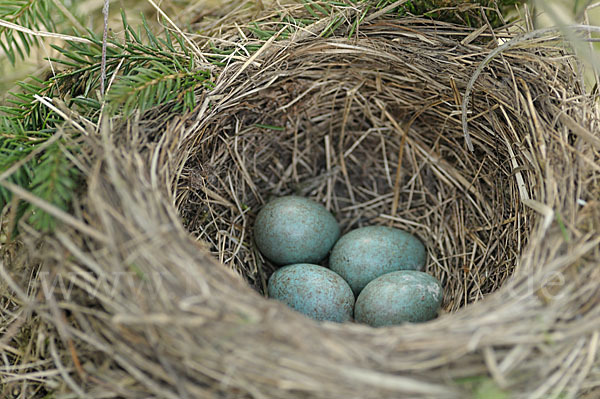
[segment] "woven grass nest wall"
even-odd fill
[[[77,284],[68,297],[58,289],[42,301],[24,291],[26,286],[13,277],[11,287],[19,298],[29,298],[27,327],[36,333],[30,344],[45,373],[21,383],[38,393],[52,390],[86,397],[161,398],[445,398],[490,397],[507,398],[596,397],[599,391],[600,261],[600,204],[598,116],[578,77],[576,61],[555,41],[509,50],[494,59],[475,82],[467,121],[474,151],[468,151],[461,125],[461,103],[469,79],[490,48],[490,33],[421,19],[389,19],[376,14],[351,41],[344,37],[349,27],[328,39],[302,35],[268,43],[250,62],[233,63],[223,68],[213,91],[201,93],[200,107],[182,117],[165,117],[159,109],[85,139],[95,148],[82,160],[89,168],[87,191],[76,219],[29,252],[24,249],[37,243],[36,233],[26,230],[23,248],[13,259],[14,266],[41,261],[41,271],[28,279],[62,276]],[[441,316],[427,323],[375,329],[359,324],[317,323],[263,296],[266,281],[275,268],[261,257],[252,242],[252,224],[258,210],[270,197],[294,193],[309,197],[326,205],[340,221],[343,231],[369,224],[391,225],[417,234],[429,248],[427,271],[440,279],[446,289]]]

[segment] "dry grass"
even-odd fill
[[[241,398],[460,398],[493,393],[513,398],[592,397],[600,390],[599,346],[600,305],[600,184],[598,116],[593,100],[585,94],[576,61],[556,40],[523,44],[494,59],[475,83],[469,109],[469,129],[475,151],[467,151],[461,124],[461,103],[469,78],[492,47],[492,37],[508,39],[515,33],[485,29],[479,31],[421,19],[391,19],[379,15],[366,21],[351,40],[344,26],[328,40],[313,35],[323,27],[314,25],[287,40],[270,40],[252,59],[230,60],[210,93],[200,93],[198,109],[182,117],[168,115],[168,108],[153,111],[124,123],[106,121],[100,135],[87,137],[90,151],[79,161],[88,169],[87,190],[74,215],[95,232],[84,233],[70,220],[55,235],[44,237],[23,225],[23,242],[6,249],[0,279],[12,293],[2,298],[2,375],[7,389],[22,389],[22,398],[52,392],[55,397],[185,398],[208,397]],[[442,279],[445,287],[444,313],[436,320],[424,324],[375,329],[357,324],[316,323],[261,295],[272,267],[259,256],[252,243],[252,224],[257,210],[270,196],[297,193],[319,200],[335,213],[345,231],[365,224],[388,224],[414,232],[426,242],[429,252],[427,271]],[[218,33],[225,43],[249,44],[252,40],[225,26]],[[61,281],[74,289],[69,293],[57,285],[53,293],[44,291],[44,284]],[[285,6],[285,12],[302,14],[297,6]]]

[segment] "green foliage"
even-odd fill
[[[20,91],[6,101],[7,105],[0,107],[0,172],[4,171],[27,156],[39,146],[43,144],[55,133],[57,128],[63,121],[61,117],[35,99],[36,95],[50,98],[59,96],[58,85],[54,79],[41,80],[32,76],[29,81],[17,83]],[[66,209],[66,204],[71,200],[73,193],[65,189],[74,186],[76,173],[70,161],[58,150],[60,142],[55,142],[12,174],[7,180],[28,190],[62,209]],[[52,0],[5,0],[0,3],[0,19],[29,29],[58,32],[65,19]],[[34,46],[38,44],[37,37],[0,25],[0,46],[12,64],[28,56]],[[17,204],[17,218],[29,213],[32,224],[40,230],[48,230],[54,224],[48,215],[23,201]],[[11,192],[0,186],[0,210],[13,199]]]
[[[43,23],[50,28],[54,29],[54,19],[50,8],[51,0],[5,0],[0,3],[0,19],[32,29],[40,29]],[[30,53],[31,47],[36,44],[36,40],[34,36],[27,35],[22,32],[15,31],[4,26],[0,26],[0,45],[13,65],[18,57],[23,58]]]
[[[52,0],[2,0],[0,3],[0,19],[10,23],[18,25],[22,27],[34,30],[48,30],[53,32],[57,32],[57,26],[64,20],[64,16],[62,15],[54,4]],[[5,26],[0,26],[0,46],[4,51],[7,57],[13,65],[18,59],[22,59],[29,55],[32,47],[37,45],[37,37],[11,29]]]
[[[154,35],[146,23],[137,31],[128,25],[123,13],[123,22],[126,34],[124,44],[111,38],[107,52],[107,79],[114,82],[107,93],[105,112],[126,116],[135,111],[143,111],[159,105],[168,105],[170,114],[192,109],[195,105],[195,91],[212,87],[213,78],[211,73],[197,68],[193,56],[186,47],[182,39],[166,30],[161,37]],[[7,106],[0,107],[0,172],[4,171],[16,162],[20,161],[53,136],[64,121],[62,117],[37,100],[36,96],[63,101],[67,107],[93,122],[97,122],[102,104],[99,93],[102,46],[100,38],[90,33],[88,37],[90,43],[73,42],[63,47],[53,46],[63,56],[52,60],[55,64],[65,66],[63,71],[45,80],[33,78],[27,83],[19,83],[20,93],[12,93]],[[67,137],[49,145],[10,177],[10,181],[26,189],[35,195],[61,209],[68,210],[80,178],[79,174],[65,153],[69,152],[75,157],[79,149],[75,147],[66,148]],[[51,230],[55,224],[50,215],[31,205],[20,205],[18,215],[28,215],[28,221],[41,230]],[[12,194],[4,188],[0,188],[0,210],[11,201]]]
[[[49,140],[63,120],[56,113],[37,101],[34,95],[47,96],[54,92],[55,86],[52,82],[45,82],[34,79],[32,83],[21,83],[22,93],[15,94],[10,101],[12,107],[0,107],[0,112],[6,113],[0,117],[0,172],[4,171],[27,156],[39,146]],[[76,186],[77,171],[61,151],[62,141],[58,140],[48,146],[41,154],[25,164],[9,177],[9,181],[26,189],[41,198],[66,211],[74,193],[72,189]],[[25,214],[31,215],[29,221],[38,229],[42,231],[50,230],[54,225],[52,218],[44,212],[29,204],[19,203],[17,213],[18,219]],[[12,193],[3,187],[0,187],[0,209],[12,201]]]
[[[41,106],[33,97],[37,94],[44,94],[49,86],[38,80],[32,83],[21,83],[22,93],[15,94],[14,98],[9,101],[13,106],[5,107],[0,107],[0,112],[4,112],[6,116],[0,116],[0,172],[5,170],[25,157],[39,145],[47,140],[53,133],[52,125],[56,120],[54,113]],[[28,187],[34,173],[32,164],[27,164],[11,176],[11,181],[23,187]],[[0,209],[11,200],[12,196],[6,189],[0,187]]]
[[[42,154],[35,166],[35,172],[31,179],[30,188],[32,193],[36,196],[44,199],[62,210],[67,211],[75,193],[75,189],[78,183],[79,172],[64,155],[60,145],[55,143]],[[51,231],[55,226],[55,222],[52,216],[36,207],[32,206],[29,210],[30,211],[29,222],[39,230],[44,231]]]
[[[169,30],[165,30],[164,37],[158,37],[152,33],[143,17],[143,32],[147,40],[144,44],[142,32],[136,32],[127,22],[124,12],[122,16],[126,37],[126,45],[121,47],[121,54],[109,56],[113,64],[122,60],[126,62],[124,74],[115,83],[108,93],[107,102],[114,110],[116,106],[121,106],[121,113],[128,115],[136,110],[143,111],[158,105],[172,103],[171,113],[192,109],[195,105],[195,90],[213,87],[211,72],[196,68],[193,56],[188,50],[180,36],[172,34]],[[112,43],[118,46],[117,42]]]
[[[463,388],[472,393],[471,399],[508,399],[509,397],[507,392],[499,387],[494,381],[494,380],[487,376],[479,375],[481,376],[473,376],[456,379],[455,382],[463,387]]]
[[[334,35],[345,23],[349,28],[348,37],[352,37],[369,12],[387,7],[394,4],[398,0],[348,0],[344,2],[329,0],[299,0],[308,14],[303,18],[295,18],[287,14],[282,13],[277,17],[259,22],[252,22],[248,28],[248,36],[261,40],[267,40],[283,29],[278,39],[283,40],[288,38],[299,28],[304,28],[325,18],[331,18],[330,22],[320,31],[319,36],[326,37]],[[427,17],[438,20],[456,23],[472,27],[478,27],[489,22],[494,26],[499,26],[504,22],[498,13],[497,9],[503,10],[525,2],[527,0],[411,0],[388,11],[388,15],[402,17],[410,15]],[[352,15],[350,20],[336,12],[344,8],[353,7],[360,3],[363,7],[363,11],[357,15]],[[218,54],[230,54],[240,49],[212,49]],[[486,19],[482,18],[481,11],[482,7],[485,13]],[[219,61],[215,59],[218,65],[223,65]]]
[[[478,27],[484,25],[489,21],[494,27],[502,25],[502,19],[496,10],[498,9],[502,11],[516,5],[525,3],[528,0],[420,0],[410,0],[398,9],[399,15],[409,14],[414,15],[422,15],[437,20],[461,24],[472,27]],[[394,3],[390,0],[382,0],[378,6],[380,6],[384,3]],[[481,10],[480,5],[485,11],[485,20],[481,14]]]
[[[212,75],[207,71],[197,69],[194,60],[181,38],[166,29],[163,37],[157,37],[143,20],[143,30],[137,31],[127,23],[124,12],[122,16],[126,39],[124,44],[110,38],[107,50],[106,64],[108,81],[115,79],[106,96],[106,103],[109,111],[127,116],[134,111],[144,111],[158,105],[172,103],[171,113],[192,109],[195,105],[195,89],[212,87]],[[95,44],[71,43],[67,48],[55,47],[64,57],[52,60],[56,63],[62,64],[69,68],[55,77],[54,81],[58,82],[69,91],[69,95],[82,111],[98,111],[101,104],[95,98],[100,82],[101,41],[99,37],[92,35],[88,37]]]

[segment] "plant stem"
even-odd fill
[[[102,48],[101,71],[100,87],[101,91],[101,96],[104,97],[105,88],[106,72],[106,52],[107,40],[108,26],[109,4],[109,0],[104,0],[103,14],[104,20],[104,26]]]

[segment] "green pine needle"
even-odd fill
[[[35,168],[35,174],[30,184],[29,190],[38,197],[43,199],[64,211],[68,211],[78,183],[79,172],[72,164],[68,158],[64,155],[60,145],[56,143],[48,148],[40,158]],[[40,231],[50,231],[54,229],[56,223],[53,216],[34,206],[30,206],[28,210],[29,216],[28,220],[34,227]]]
[[[0,3],[0,19],[20,26],[32,30],[48,30],[52,32],[59,32],[58,26],[67,29],[66,19],[57,8],[52,0],[2,0]],[[0,26],[0,46],[4,51],[9,61],[14,65],[17,60],[23,59],[29,56],[32,48],[38,46],[38,38],[24,33],[20,31],[16,31],[4,26]],[[76,6],[76,2],[72,2],[68,8],[74,9]]]

